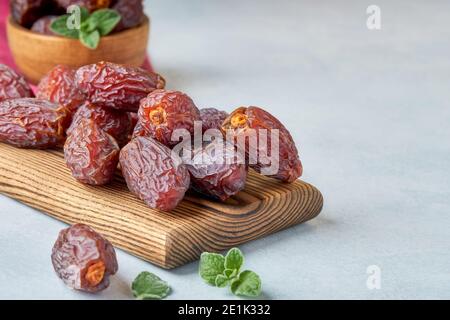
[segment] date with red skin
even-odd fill
[[[146,131],[142,125],[140,121],[139,120],[134,128],[133,133],[131,139],[131,140],[136,138],[137,137],[141,136],[144,137],[149,137],[149,136]]]
[[[158,74],[140,68],[130,67],[107,62],[98,62],[100,63],[83,66],[76,71],[75,78],[75,83],[86,96],[87,100],[92,103],[103,107],[126,111],[136,112],[139,108],[139,103],[141,99],[145,98],[148,94],[156,89],[161,89],[165,87],[165,79]]]
[[[111,5],[111,0],[54,0],[58,6],[59,6],[66,10],[69,7],[73,5],[77,5],[81,7],[85,7],[90,12],[92,12],[99,9],[107,8]]]
[[[234,145],[223,141],[218,142],[214,141],[210,143],[204,143],[204,146],[194,150],[192,158],[187,160],[183,158],[191,176],[191,186],[195,191],[218,200],[223,201],[243,190],[245,186],[247,175],[247,168],[244,161],[238,162],[237,159]]]
[[[86,98],[76,86],[74,80],[75,74],[75,70],[65,65],[57,65],[42,78],[38,85],[37,97],[41,99],[45,99],[55,103],[58,103],[63,105],[73,113],[83,104]]]
[[[261,149],[262,147],[258,145],[257,154],[258,159],[254,159],[256,163],[249,166],[261,174],[262,168],[271,166],[260,162],[261,156],[270,154],[271,144],[271,130],[275,129],[279,130],[279,169],[277,173],[269,176],[290,184],[302,175],[303,170],[296,146],[290,133],[280,121],[268,112],[258,107],[250,106],[252,107],[241,107],[232,112],[222,125],[222,130],[226,135],[227,131],[231,133],[232,137],[237,138],[238,136],[246,133],[248,129],[255,129],[259,138],[259,129],[267,129],[267,143],[266,150]],[[249,150],[247,144],[246,149],[247,155]]]
[[[42,34],[47,35],[51,35],[55,36],[58,34],[56,34],[52,31],[50,27],[54,20],[56,20],[57,16],[47,16],[40,18],[32,25],[31,30],[31,31]]]
[[[30,28],[33,24],[36,21],[49,9],[51,5],[51,1],[47,0],[10,0],[10,11],[13,18],[18,24],[26,28]]]
[[[137,113],[132,112],[128,112],[131,122],[133,130],[135,128],[138,122],[138,117]]]
[[[86,103],[79,108],[74,115],[71,125],[67,131],[67,135],[70,135],[80,124],[85,119],[92,119],[101,129],[115,138],[120,146],[124,145],[129,141],[129,136],[132,132],[132,122],[130,114],[107,108]]]
[[[130,191],[152,208],[164,211],[170,211],[176,207],[183,198],[189,187],[190,181],[189,172],[179,157],[173,154],[170,149],[152,138],[144,137],[137,137],[125,146],[120,153],[120,164],[124,178]]]
[[[0,64],[0,102],[8,99],[23,98],[34,97],[34,94],[31,88],[28,84],[24,77],[19,74],[15,71],[4,64]]]
[[[228,116],[228,113],[224,111],[219,110],[215,108],[202,108],[204,109],[200,109],[200,116],[202,123],[202,127],[203,133],[208,130],[211,129],[215,129],[220,130],[222,124]]]
[[[115,250],[109,241],[87,225],[80,224],[76,224],[61,231],[52,249],[51,260],[56,273],[68,287],[78,290],[93,293],[101,291],[107,288],[110,282],[108,279],[118,271],[118,265]]]
[[[91,119],[83,119],[78,126],[74,128],[68,137],[64,146],[64,156],[66,164],[71,171],[73,177],[83,183],[93,185],[103,185],[108,183],[113,179],[118,163],[120,150],[119,146],[114,138],[103,130]]]
[[[183,93],[178,91],[155,90],[144,99],[141,100],[140,107],[138,113],[140,123],[150,137],[155,139],[168,147],[172,147],[179,143],[179,141],[172,141],[172,135],[175,130],[186,129],[192,136],[194,133],[194,121],[200,121],[200,112],[190,97]]]
[[[68,110],[64,107],[47,101],[34,98],[21,98],[19,99],[13,99],[0,102],[0,141],[22,148],[32,148],[41,149],[54,148],[59,146],[65,141],[65,130],[69,123],[70,116]]]
[[[145,17],[144,12],[143,0],[116,0],[112,7],[112,9],[116,10],[120,15],[121,19],[116,27],[115,26],[114,32],[118,32],[135,27],[139,25],[143,22]]]

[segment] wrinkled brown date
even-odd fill
[[[42,78],[38,85],[37,97],[41,99],[45,99],[55,103],[58,103],[63,105],[72,112],[75,112],[79,107],[85,101],[85,97],[77,87],[74,82],[75,70],[67,66],[61,65],[57,65]]]
[[[31,31],[42,34],[47,35],[56,35],[51,29],[50,27],[52,23],[57,17],[58,16],[47,16],[40,18],[35,22],[34,23],[31,28]]]
[[[126,144],[132,131],[132,125],[130,115],[127,113],[90,104],[84,104],[76,112],[73,117],[72,123],[67,132],[69,136],[80,124],[85,119],[92,119],[96,124],[101,129],[115,138],[120,146]]]
[[[121,15],[121,19],[116,27],[115,26],[114,32],[118,32],[135,27],[141,24],[144,19],[144,15],[143,0],[116,0],[112,7],[114,9]]]
[[[214,141],[211,143],[205,143],[204,146],[194,150],[192,159],[184,160],[191,176],[191,187],[198,192],[216,199],[223,201],[243,190],[245,186],[247,175],[247,170],[244,159],[240,163],[236,154],[234,145],[222,141],[218,142]]]
[[[186,192],[189,187],[190,179],[188,171],[178,156],[172,154],[170,149],[153,139],[145,137],[137,137],[125,146],[120,153],[120,163],[123,175],[130,191],[136,195],[148,205],[152,208],[167,211],[174,209],[183,198]]]
[[[81,7],[84,7],[88,9],[88,11],[92,12],[99,9],[107,8],[111,5],[111,0],[54,0],[58,5],[64,9],[68,9],[67,8],[72,5],[77,5]]]
[[[131,139],[131,140],[135,138],[140,136],[144,137],[148,137],[149,136],[146,131],[142,125],[140,121],[139,120],[134,128],[133,133]]]
[[[51,1],[47,0],[10,0],[10,11],[12,16],[17,23],[29,29],[33,24],[36,21],[45,14],[51,5]]]
[[[256,150],[257,159],[249,159],[255,163],[250,163],[250,167],[261,173],[261,169],[270,167],[271,163],[262,163],[261,159],[270,154],[271,146],[271,130],[277,129],[279,133],[279,153],[278,172],[269,176],[289,183],[293,182],[302,175],[302,166],[295,143],[289,132],[281,122],[268,112],[258,107],[239,107],[223,122],[222,129],[225,134],[228,132],[236,138],[240,135],[244,135],[248,133],[248,129],[255,129],[259,141],[259,136],[263,131],[260,132],[260,129],[267,129],[267,146],[264,148],[259,144]],[[247,156],[251,146],[246,146]]]
[[[179,143],[178,141],[172,141],[172,135],[175,130],[185,129],[192,135],[194,132],[194,121],[200,121],[200,115],[199,111],[190,97],[183,93],[177,91],[155,90],[144,99],[142,99],[138,113],[139,121],[150,137],[155,139],[167,146],[171,147]]]
[[[32,98],[21,98],[19,99],[13,99],[0,102],[0,141],[19,147],[26,148],[37,148],[41,149],[57,147],[61,145],[65,138],[64,132],[68,125],[69,113],[66,108],[48,101]]]
[[[219,110],[215,108],[202,108],[204,109],[200,109],[200,116],[202,123],[202,128],[203,132],[204,132],[210,129],[215,129],[220,130],[222,124],[227,117],[228,117],[228,113],[224,111]]]
[[[114,248],[108,240],[103,237],[87,225],[80,224],[76,224],[61,231],[53,247],[51,257],[52,262],[55,272],[63,281],[70,288],[87,292],[94,293],[106,289],[109,285],[109,277],[118,271],[118,265]]]
[[[74,178],[83,183],[93,185],[103,185],[109,183],[113,178],[118,162],[120,149],[115,139],[110,135],[104,131],[91,119],[83,119],[72,131],[68,137],[64,146],[64,156],[67,166],[71,171]]]
[[[0,102],[8,99],[21,98],[34,97],[33,91],[31,89],[24,77],[20,75],[12,69],[7,66],[3,64],[0,64]]]
[[[107,62],[98,62],[100,63],[84,66],[78,69],[75,76],[76,84],[87,97],[90,102],[105,107],[126,111],[137,111],[139,107],[139,103],[141,99],[145,98],[148,94],[156,89],[164,88],[165,84],[165,80],[159,75],[140,68],[128,67]]]
[[[138,122],[138,117],[137,113],[132,112],[128,112],[128,113],[130,117],[132,128],[134,129]]]

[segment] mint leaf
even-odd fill
[[[223,273],[223,275],[227,277],[228,279],[232,279],[233,278],[237,275],[238,271],[239,270],[233,269],[225,269]]]
[[[222,275],[225,269],[224,266],[225,258],[221,254],[204,252],[201,256],[200,259],[199,273],[202,278],[209,284],[215,286],[216,284],[215,280],[218,275]]]
[[[116,10],[110,9],[101,9],[94,12],[90,16],[87,21],[89,21],[89,26],[93,28],[98,30],[101,36],[105,36],[111,32],[114,29],[121,19],[120,14]]]
[[[229,278],[223,275],[217,275],[217,276],[215,280],[215,286],[220,287],[218,288],[223,288],[227,286],[229,282]]]
[[[69,29],[67,25],[67,20],[69,19],[69,15],[64,15],[57,18],[51,23],[50,28],[53,32],[59,35],[70,38],[77,39],[79,38],[79,30],[75,29]]]
[[[141,272],[136,278],[133,282],[131,287],[133,294],[136,298],[140,300],[151,299],[162,299],[166,297],[170,292],[170,288],[166,282],[162,280],[157,276],[152,273],[148,272]]]
[[[235,295],[253,297],[258,297],[261,293],[261,281],[259,276],[255,272],[247,270],[239,274],[238,278],[234,279],[231,284],[231,290]]]
[[[100,33],[96,30],[90,33],[89,33],[82,31],[80,33],[80,40],[84,46],[85,46],[90,49],[95,49],[97,48],[100,41]]]
[[[90,33],[97,30],[97,26],[98,26],[96,21],[91,19],[89,16],[82,24],[81,22],[80,31],[86,33]]]
[[[244,258],[243,254],[240,249],[236,248],[231,248],[228,252],[225,258],[225,268],[228,269],[237,270],[238,273],[240,269],[243,264],[244,260]]]
[[[82,24],[85,20],[86,21],[89,16],[89,12],[87,8],[85,7],[80,7],[80,19]]]

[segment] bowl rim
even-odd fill
[[[79,39],[74,39],[56,35],[46,35],[31,31],[31,30],[20,25],[13,19],[12,15],[9,15],[6,21],[8,26],[16,31],[26,35],[34,37],[38,39],[49,41],[60,41],[79,42]],[[148,28],[150,24],[150,18],[146,15],[144,15],[144,21],[138,26],[125,30],[102,37],[101,36],[101,40],[110,41],[114,41],[120,38],[126,37],[130,34],[145,28]]]

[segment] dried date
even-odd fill
[[[8,99],[21,98],[34,97],[33,91],[31,89],[24,77],[20,75],[12,69],[7,66],[3,64],[0,64],[0,102]]]
[[[73,113],[83,104],[86,98],[77,87],[74,80],[75,74],[75,70],[65,65],[57,65],[42,78],[38,85],[37,97],[41,99],[45,99],[55,103],[58,103],[63,105]]]
[[[65,136],[64,132],[68,125],[69,113],[65,107],[43,100],[32,98],[21,98],[19,99],[13,99],[0,102],[0,141],[22,148],[36,148],[40,149],[51,148],[59,146],[63,143]]]
[[[10,0],[10,11],[12,16],[17,23],[26,28],[30,28],[33,24],[36,21],[46,13],[50,5],[50,0]]]
[[[167,146],[172,147],[178,143],[178,141],[172,141],[172,135],[175,130],[185,129],[192,135],[194,132],[194,121],[200,121],[200,115],[199,111],[190,97],[185,94],[178,91],[155,90],[144,99],[141,100],[140,107],[138,112],[139,120],[141,124],[149,136],[157,140]]]
[[[75,76],[76,83],[82,92],[86,95],[89,102],[105,107],[126,111],[130,111],[137,112],[140,100],[146,97],[148,94],[156,89],[164,88],[165,84],[165,80],[159,75],[155,73],[147,71],[141,68],[128,67],[107,62],[98,62],[100,63],[84,66],[78,69]]]
[[[51,260],[55,271],[58,276],[70,288],[87,292],[94,293],[106,289],[109,285],[109,277],[118,271],[118,265],[115,251],[110,242],[87,225],[80,224],[76,224],[61,231],[52,249]]]
[[[167,211],[174,209],[183,198],[189,186],[190,180],[188,171],[179,157],[173,154],[170,149],[153,139],[145,137],[137,137],[125,146],[120,153],[120,165],[129,190],[136,195],[149,206],[156,209]]]
[[[144,137],[149,137],[149,136],[146,131],[142,125],[140,121],[138,121],[138,122],[134,128],[133,133],[131,139],[131,140],[136,138],[137,137],[141,136]]]
[[[74,178],[83,183],[93,185],[103,185],[109,183],[113,178],[118,162],[120,149],[115,139],[110,135],[104,131],[91,119],[83,119],[72,131],[68,137],[64,146],[64,156],[67,166],[71,171]]]
[[[183,158],[191,176],[191,187],[198,192],[216,199],[223,201],[236,194],[240,191],[244,189],[247,176],[247,169],[245,163],[245,159],[240,159],[237,155],[234,145],[219,140],[215,140],[211,143],[205,143],[204,146],[194,150],[192,158],[187,160]]]
[[[31,28],[31,31],[42,34],[47,35],[51,35],[55,36],[56,34],[52,31],[50,27],[53,22],[57,17],[58,16],[47,16],[40,18],[35,22],[33,24]]]
[[[138,117],[137,113],[132,112],[128,112],[131,122],[133,130],[134,129],[138,122]]]
[[[260,134],[267,133],[267,140],[266,146],[258,145],[254,153],[250,150],[255,150],[255,146],[246,145],[247,160],[250,161],[250,167],[261,173],[262,169],[269,168],[274,163],[266,163],[273,143],[278,143],[279,147],[278,160],[278,172],[268,175],[274,178],[289,183],[293,182],[302,175],[302,166],[295,143],[289,132],[281,122],[268,112],[258,107],[240,107],[233,112],[224,122],[222,126],[223,133],[227,133],[236,138],[241,135],[246,135],[250,129],[254,129],[259,142]],[[271,141],[271,134],[272,130],[278,130],[279,136],[279,141]]]
[[[200,116],[202,123],[202,128],[203,132],[204,132],[210,129],[215,129],[220,130],[222,124],[227,117],[228,117],[228,113],[224,111],[219,110],[215,108],[202,108],[204,109],[200,109]]]
[[[66,10],[69,7],[73,5],[77,5],[78,6],[87,8],[89,12],[92,12],[99,9],[107,8],[111,5],[111,0],[55,0],[56,4]]]
[[[119,145],[122,146],[128,142],[132,129],[132,125],[130,115],[127,113],[90,104],[84,104],[76,112],[73,117],[72,123],[67,132],[69,136],[80,124],[85,119],[92,119],[96,124],[101,129],[116,139]]]
[[[145,17],[144,13],[143,0],[117,0],[113,6],[111,7],[120,13],[121,19],[117,26],[115,27],[114,32],[118,32],[135,27],[139,25],[143,22]]]

